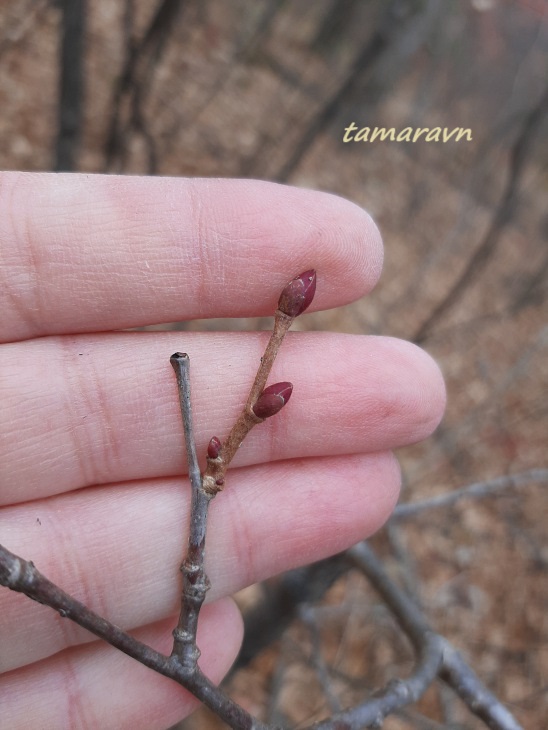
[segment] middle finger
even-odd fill
[[[193,406],[198,454],[205,457],[206,444],[213,435],[224,439],[246,400],[258,364],[268,338],[268,333],[122,333],[54,337],[3,345],[4,390],[1,394],[0,428],[3,438],[0,448],[0,505],[45,497],[96,484],[173,475],[186,471],[176,384],[168,359],[175,349],[190,353]],[[389,338],[319,333],[290,333],[273,368],[269,382],[290,380],[294,385],[293,398],[280,414],[254,429],[235,458],[235,465],[255,464],[280,459],[389,450],[424,438],[436,427],[443,410],[444,386],[436,365],[426,353],[406,342]]]

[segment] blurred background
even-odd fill
[[[383,278],[373,294],[349,307],[299,318],[297,328],[399,336],[419,343],[438,360],[448,383],[448,409],[441,427],[426,443],[402,450],[403,500],[416,500],[473,483],[546,466],[548,423],[547,310],[548,228],[548,4],[544,0],[153,0],[17,0],[0,4],[0,168],[194,176],[253,177],[325,190],[347,197],[366,208],[378,222],[387,249]],[[527,477],[523,487],[483,501],[465,501],[389,527],[374,541],[388,568],[420,602],[435,626],[460,648],[483,679],[526,727],[543,728],[548,711],[548,565],[546,485]],[[226,685],[239,702],[268,721],[307,723],[359,700],[369,689],[410,671],[413,653],[360,573],[333,570],[312,598],[301,585],[306,604],[296,601],[283,620],[271,615],[274,642],[260,651],[254,648]],[[418,705],[385,722],[384,728],[482,728],[443,687],[435,685]],[[343,142],[345,128],[354,123],[358,127],[467,129],[461,140]],[[248,611],[273,604],[281,579],[251,589],[238,598]],[[269,328],[269,319],[173,323],[179,329]],[[181,725],[188,729],[218,727],[215,719],[201,711]]]

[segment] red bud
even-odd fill
[[[293,385],[288,382],[280,382],[272,385],[266,388],[259,397],[252,409],[257,417],[264,419],[274,415],[279,412],[289,399],[292,393]]]
[[[316,271],[312,269],[299,275],[289,282],[283,290],[278,301],[278,309],[291,317],[296,317],[306,310],[314,298],[316,287]]]
[[[211,438],[211,439],[208,445],[207,454],[208,458],[212,459],[216,459],[219,455],[222,445],[220,440],[215,436]]]

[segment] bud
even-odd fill
[[[207,455],[209,459],[216,459],[219,455],[222,445],[220,440],[215,436],[211,438],[211,439],[208,445],[207,451]]]
[[[314,297],[316,286],[316,274],[315,270],[311,269],[299,275],[289,282],[283,290],[278,301],[278,309],[290,317],[296,317],[306,310],[311,303]]]
[[[288,382],[281,382],[267,387],[261,394],[252,408],[255,415],[260,418],[264,419],[274,415],[279,412],[289,399],[292,393],[293,385]]]

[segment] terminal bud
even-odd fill
[[[316,288],[316,273],[313,268],[297,276],[286,285],[281,294],[278,303],[278,309],[282,312],[291,317],[296,317],[306,310],[313,300]]]

